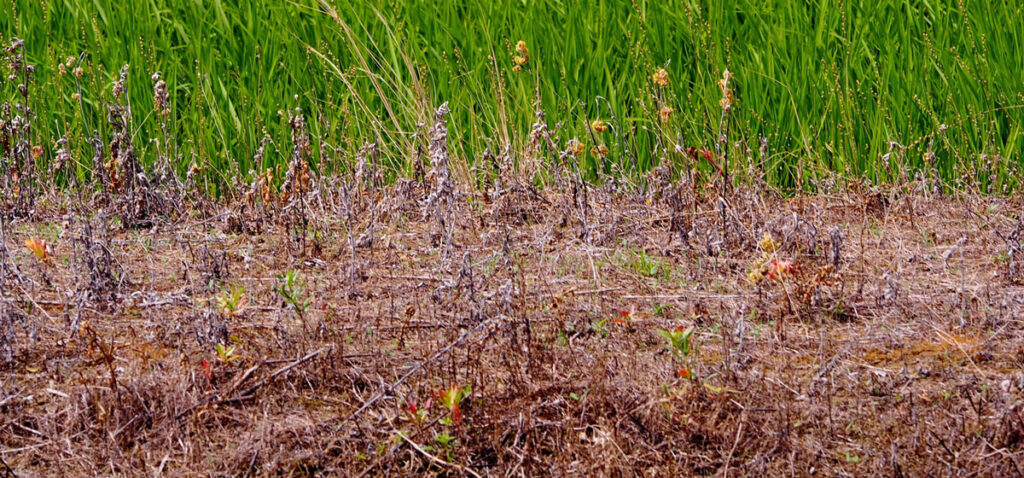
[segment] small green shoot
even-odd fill
[[[225,363],[229,363],[242,357],[236,353],[237,348],[234,344],[226,347],[222,344],[218,343],[215,348],[218,355],[221,361]]]
[[[693,371],[695,363],[695,359],[696,345],[693,340],[693,335],[696,330],[692,327],[686,328],[680,326],[672,331],[658,330],[659,334],[669,340],[673,356],[677,360],[683,363],[684,367],[678,371],[679,376],[685,379],[693,379]]]
[[[225,317],[232,317],[238,315],[244,311],[247,301],[243,287],[233,286],[230,291],[223,291],[215,297],[215,301],[218,312]]]
[[[301,320],[305,321],[305,314],[311,303],[311,299],[305,295],[305,281],[300,280],[298,272],[294,270],[289,270],[282,274],[278,275],[279,285],[278,291],[288,305],[292,307]]]

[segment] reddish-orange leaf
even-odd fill
[[[202,371],[205,377],[208,381],[212,381],[212,368],[209,362],[205,358],[202,361]]]
[[[49,262],[49,258],[47,250],[46,243],[43,241],[31,238],[25,240],[25,244],[28,249],[30,249],[39,260],[45,262]]]

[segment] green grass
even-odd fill
[[[1018,188],[1024,96],[1024,5],[1018,2],[873,0],[749,0],[698,2],[435,1],[318,3],[312,0],[231,2],[211,1],[14,0],[0,5],[0,35],[25,39],[30,63],[39,65],[29,102],[36,114],[33,142],[46,147],[41,163],[52,159],[55,139],[67,135],[85,176],[92,153],[86,138],[93,128],[105,137],[103,103],[111,100],[111,84],[123,64],[130,64],[129,95],[134,112],[137,147],[149,162],[157,155],[149,139],[162,137],[153,107],[151,73],[161,71],[171,92],[171,131],[180,148],[181,171],[195,160],[208,174],[210,189],[248,179],[248,170],[275,167],[280,173],[291,149],[287,120],[278,111],[300,107],[307,114],[314,141],[314,168],[344,171],[362,144],[376,141],[389,175],[409,175],[418,124],[430,122],[430,112],[444,101],[451,105],[450,144],[462,177],[481,178],[488,165],[478,164],[484,152],[510,149],[524,172],[543,171],[551,156],[528,147],[538,98],[561,149],[574,136],[593,146],[587,123],[599,116],[613,126],[597,138],[611,150],[606,165],[590,154],[580,162],[586,175],[597,180],[599,171],[636,180],[661,161],[683,162],[674,145],[714,148],[720,119],[718,80],[726,67],[734,73],[735,106],[728,120],[730,171],[743,174],[752,163],[775,186],[811,188],[837,171],[844,178],[864,176],[874,182],[898,181],[922,172],[928,144],[934,140],[935,170],[952,189],[970,182],[997,192]],[[70,99],[76,88],[72,76],[56,74],[59,61],[85,52],[84,112]],[[513,45],[525,40],[531,55],[522,72],[512,72]],[[662,92],[649,80],[657,67],[666,66],[672,83]],[[6,69],[0,84],[0,102],[16,99],[16,81],[6,81]],[[658,101],[676,108],[667,125],[657,120]],[[252,157],[265,138],[271,139],[263,164],[253,165]],[[759,156],[758,137],[768,138],[768,156]],[[321,142],[338,153],[322,156]]]

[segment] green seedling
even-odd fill
[[[243,312],[248,301],[243,287],[233,286],[230,291],[225,290],[216,296],[215,299],[217,310],[222,316],[231,317],[241,314]]]
[[[658,330],[659,334],[669,340],[673,356],[677,360],[683,362],[684,366],[679,372],[679,376],[686,379],[693,379],[693,373],[694,357],[696,350],[696,345],[693,340],[693,336],[695,329],[691,327],[687,328],[680,326],[672,331]]]
[[[215,348],[218,355],[221,361],[225,363],[229,363],[242,357],[236,353],[237,349],[236,345],[231,345],[226,347],[222,344],[218,343]]]
[[[278,292],[299,316],[300,319],[304,321],[306,312],[311,303],[311,299],[305,295],[305,281],[300,280],[298,276],[298,272],[294,270],[289,270],[282,274],[278,275],[279,285]]]

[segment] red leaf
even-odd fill
[[[202,361],[202,371],[205,377],[208,381],[212,381],[212,368],[209,362],[205,358]]]
[[[786,275],[792,273],[792,262],[788,260],[777,260],[773,259],[769,264],[767,275],[771,280],[781,280]]]
[[[716,163],[714,152],[705,148],[701,148],[698,153],[701,157],[712,165],[716,169],[718,173],[722,174],[723,172],[722,168]]]

